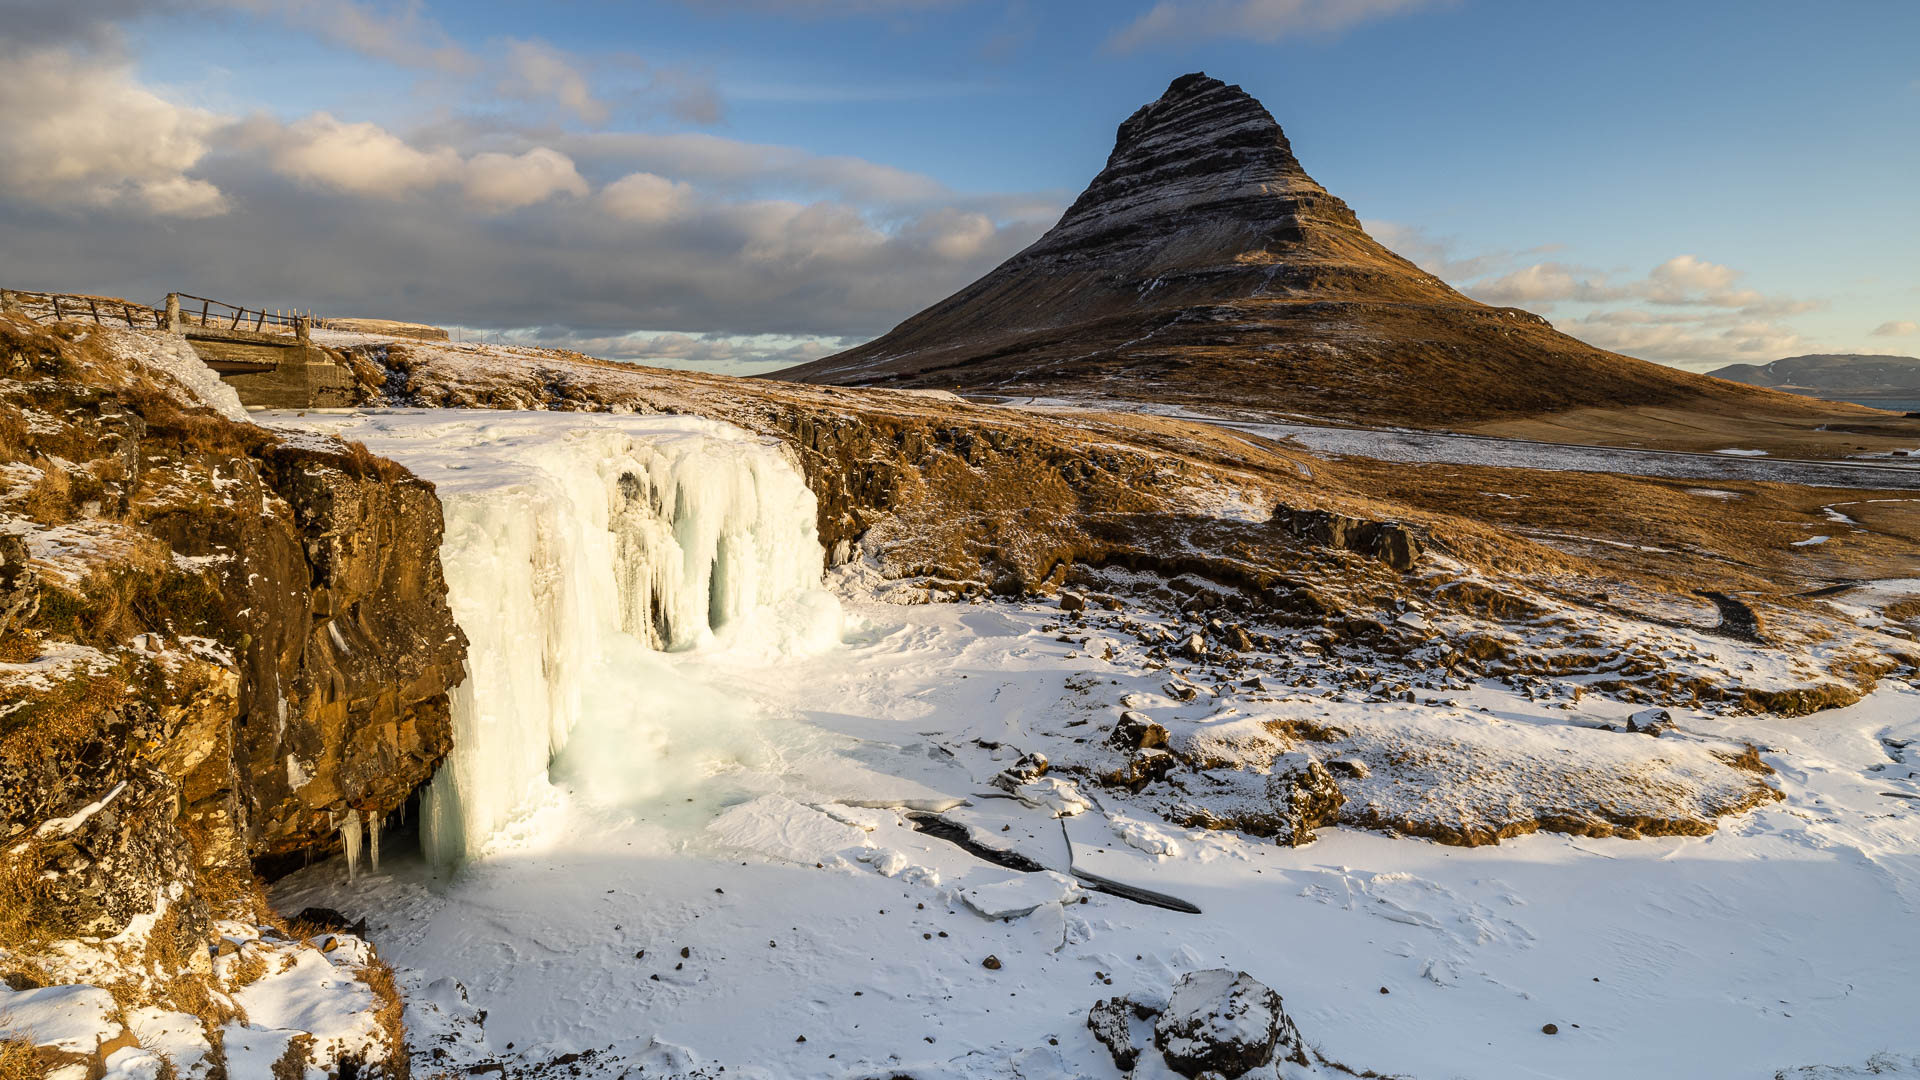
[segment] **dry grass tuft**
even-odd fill
[[[0,1039],[0,1080],[42,1080],[49,1075],[50,1070],[36,1052],[31,1044],[22,1039]]]
[[[371,989],[379,1003],[375,1016],[377,1022],[386,1034],[390,1050],[388,1061],[390,1069],[398,1069],[401,1077],[405,1077],[408,1054],[404,1020],[404,1003],[399,993],[391,966],[374,956],[361,969],[357,976]]]
[[[1761,759],[1757,746],[1749,742],[1741,754],[1717,753],[1714,756],[1733,768],[1763,776],[1775,775],[1775,770]]]
[[[23,843],[11,844],[0,850],[0,948],[14,950],[46,938],[50,929],[44,925],[44,914],[49,902],[49,889],[39,870],[38,842],[30,838]],[[10,956],[0,967],[8,973],[21,963]]]

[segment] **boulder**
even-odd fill
[[[1168,744],[1169,734],[1168,730],[1141,712],[1129,710],[1123,713],[1109,735],[1109,743],[1117,748],[1127,750],[1139,750],[1161,748]]]
[[[1271,766],[1267,789],[1267,797],[1276,818],[1275,838],[1277,842],[1291,846],[1301,846],[1314,840],[1313,828],[1333,822],[1345,801],[1345,797],[1328,769],[1310,752],[1299,750],[1277,755]]]
[[[1655,708],[1637,711],[1628,718],[1626,731],[1640,733],[1656,736],[1675,730],[1676,726],[1669,710]]]
[[[1280,995],[1246,973],[1222,968],[1189,972],[1176,981],[1169,1004],[1154,1023],[1154,1042],[1168,1067],[1186,1078],[1212,1072],[1231,1079],[1281,1058],[1305,1065],[1307,1060],[1297,1028],[1284,1011]]]
[[[1002,771],[996,779],[996,785],[1008,788],[1036,781],[1045,776],[1051,766],[1046,756],[1037,752],[1023,754],[1013,765]]]
[[[1124,1072],[1132,1072],[1146,1046],[1133,1033],[1133,1020],[1148,1020],[1157,1013],[1140,1005],[1123,996],[1103,999],[1090,1008],[1087,1017],[1087,1025],[1097,1041],[1107,1048],[1117,1068]]]

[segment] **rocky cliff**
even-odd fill
[[[170,338],[0,320],[0,845],[0,960],[14,992],[62,978],[60,939],[134,935],[151,962],[138,967],[165,985],[127,991],[136,1000],[162,1000],[186,978],[205,990],[213,919],[270,919],[253,884],[255,863],[329,848],[349,814],[372,824],[402,805],[450,748],[447,692],[461,677],[465,643],[447,608],[439,567],[440,509],[430,486],[353,446],[316,439],[292,444],[249,423],[209,376],[197,389],[169,359]]]
[[[1147,400],[1255,407],[1393,423],[1446,424],[1589,405],[1691,404],[1727,400],[1779,410],[1818,408],[1598,350],[1556,331],[1537,314],[1475,303],[1372,239],[1349,207],[1307,175],[1269,111],[1241,89],[1197,73],[1177,78],[1161,97],[1123,122],[1107,165],[1046,235],[984,277],[867,345],[778,373],[778,378],[823,383]]]

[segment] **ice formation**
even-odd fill
[[[347,865],[348,877],[350,881],[357,876],[362,839],[362,824],[360,811],[356,809],[348,809],[340,829],[343,851]]]
[[[409,410],[350,416],[304,417],[297,424],[359,440],[436,484],[446,519],[441,553],[453,611],[469,640],[468,677],[453,693],[454,750],[427,790],[422,807],[422,843],[434,864],[447,867],[478,855],[496,831],[549,796],[548,765],[586,718],[631,731],[634,713],[663,703],[661,681],[672,675],[657,653],[713,647],[780,650],[820,647],[839,638],[839,607],[820,587],[824,555],[816,530],[816,502],[799,472],[778,445],[726,424],[695,418],[579,414]]]

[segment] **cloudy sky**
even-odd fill
[[[259,0],[0,0],[0,286],[158,298],[175,289],[251,305],[430,321],[487,337],[567,345],[601,355],[757,372],[865,340],[969,281],[1039,235],[1103,163],[1118,122],[1184,71],[1199,69],[1247,87],[1277,115],[1310,173],[1351,204],[1380,239],[1484,301],[1525,306],[1599,346],[1697,369],[1813,351],[1920,352],[1920,4],[1901,2],[1411,0]]]

